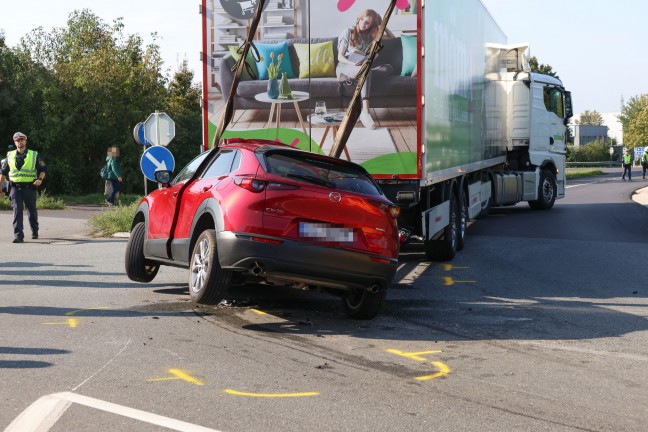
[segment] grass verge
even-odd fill
[[[61,199],[57,197],[53,197],[47,194],[45,190],[38,195],[36,205],[38,210],[49,209],[60,210],[65,208],[65,202]],[[0,210],[11,210],[11,205],[9,197],[4,193],[0,199]]]
[[[138,205],[138,200],[128,205],[119,205],[97,213],[91,216],[88,221],[92,236],[103,237],[110,236],[118,232],[129,232],[134,215]]]
[[[566,178],[567,180],[580,178],[587,177],[591,177],[595,176],[604,175],[605,173],[599,169],[585,168],[567,168],[565,172]]]

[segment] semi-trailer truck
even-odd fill
[[[525,200],[532,209],[549,210],[565,193],[566,126],[572,114],[571,96],[558,78],[530,72],[528,45],[509,45],[506,36],[479,0],[446,1],[410,0],[405,8],[397,9],[388,20],[389,33],[382,40],[383,49],[374,60],[368,99],[369,111],[378,128],[364,127],[359,122],[343,145],[345,157],[364,166],[372,174],[388,198],[402,209],[398,221],[403,244],[415,239],[422,241],[427,257],[434,260],[450,260],[464,245],[468,221],[488,213],[492,207],[514,205]],[[249,25],[248,18],[229,13],[236,0],[203,0],[203,148],[210,148],[221,112],[216,108],[223,98],[234,97],[235,119],[223,136],[273,138],[315,152],[334,152],[336,132],[355,90],[353,79],[341,79],[335,73],[340,39],[347,29],[354,27],[366,10],[385,11],[389,0],[287,0],[266,2],[255,43],[266,58],[248,57],[250,75],[238,84],[235,96],[229,94],[236,48]],[[257,61],[264,62],[271,52],[282,52],[292,91],[301,91],[299,101],[267,101],[266,94],[267,82],[252,71]],[[281,124],[281,106],[293,108],[299,121]],[[329,111],[326,121],[314,113],[316,101],[325,102]],[[270,112],[267,124],[257,121]]]

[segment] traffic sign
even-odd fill
[[[155,171],[162,170],[174,171],[175,163],[173,156],[167,148],[159,146],[152,146],[145,150],[141,158],[140,165],[143,173],[150,181],[156,181],[155,176],[154,178]]]
[[[144,123],[144,138],[155,146],[164,146],[168,145],[175,135],[175,123],[166,113],[157,111],[151,114]]]
[[[634,159],[637,160],[639,160],[642,156],[644,152],[644,147],[635,147],[634,149],[635,155]]]
[[[133,131],[134,138],[137,143],[141,145],[148,146],[153,144],[147,140],[144,135],[144,122],[139,122],[135,127]]]

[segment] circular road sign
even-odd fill
[[[160,146],[152,146],[145,150],[141,158],[140,165],[143,173],[150,181],[157,181],[154,176],[156,171],[161,170],[166,170],[173,171],[175,164],[174,158],[171,152],[167,148]]]
[[[152,144],[147,140],[146,139],[144,135],[144,122],[139,122],[135,127],[133,131],[134,138],[137,144],[143,145],[144,146],[148,146]]]

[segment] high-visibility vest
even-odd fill
[[[627,164],[631,164],[632,160],[632,155],[628,154],[624,154],[623,159],[624,157],[624,164],[629,165]]]
[[[27,153],[25,157],[23,166],[18,170],[16,167],[16,160],[17,150],[8,152],[7,157],[7,161],[10,169],[9,176],[9,181],[16,183],[31,183],[35,181],[37,177],[37,173],[36,164],[38,155],[36,151],[31,150],[27,150]]]

